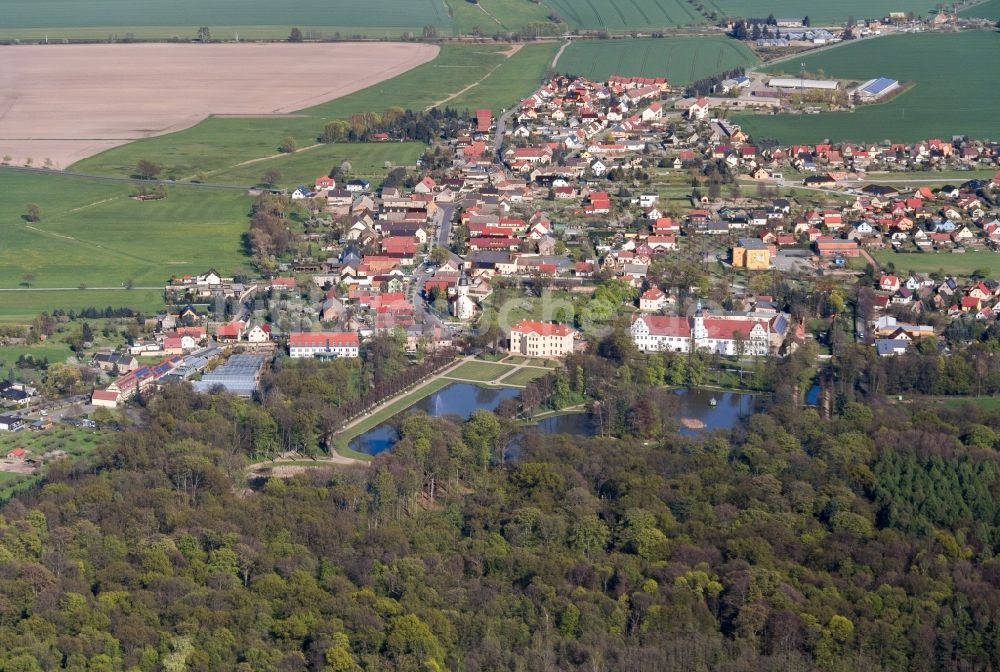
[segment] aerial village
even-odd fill
[[[374,190],[367,180],[324,176],[277,197],[309,204],[321,226],[304,231],[292,253],[259,277],[224,277],[215,271],[174,278],[163,289],[168,311],[144,320],[139,332],[116,347],[93,353],[94,388],[89,401],[95,407],[117,407],[172,380],[191,380],[196,391],[224,390],[252,397],[267,364],[275,357],[328,359],[360,357],[363,343],[379,333],[400,334],[410,355],[454,348],[469,350],[486,313],[499,320],[503,347],[523,356],[555,358],[592,346],[600,328],[546,305],[546,297],[587,298],[603,283],[617,282],[634,290],[634,298],[615,307],[637,349],[644,352],[707,352],[739,359],[785,356],[813,335],[754,279],[779,274],[806,280],[858,276],[868,263],[876,269],[859,336],[884,356],[903,354],[917,341],[940,334],[949,320],[968,314],[987,325],[1000,309],[1000,282],[989,277],[959,278],[934,274],[899,275],[877,263],[870,253],[884,249],[952,254],[1000,246],[1000,175],[932,187],[920,185],[921,174],[998,168],[1000,146],[961,136],[915,143],[780,145],[754,142],[726,117],[715,96],[686,96],[663,79],[613,77],[603,83],[558,75],[499,118],[481,109],[459,133],[441,140],[410,181]],[[876,98],[898,84],[877,78],[858,86],[857,95]],[[905,186],[883,185],[865,178],[873,169],[909,177]],[[31,403],[25,388],[8,383],[2,394],[14,408]],[[710,269],[695,280],[676,271],[682,263]],[[720,91],[750,86],[746,76],[721,82]],[[399,140],[381,133],[370,142]],[[493,300],[499,286],[507,307]]]

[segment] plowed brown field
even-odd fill
[[[260,115],[283,114],[341,97],[397,75],[435,58],[439,48],[433,45],[389,43],[283,44],[153,44],[0,46],[0,156],[10,156],[14,165],[23,165],[30,156],[35,166],[42,166],[47,158],[58,168],[135,139],[168,133],[192,126],[211,114]]]

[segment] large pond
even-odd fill
[[[696,389],[679,389],[674,392],[680,396],[678,415],[681,422],[680,433],[686,435],[693,435],[703,431],[732,428],[741,418],[754,413],[758,398],[757,395],[731,392],[724,392]],[[687,423],[698,427],[685,426]]]
[[[754,412],[758,399],[757,395],[692,389],[678,389],[673,392],[679,396],[677,412],[678,419],[685,421],[680,429],[680,434],[695,435],[703,431],[732,428],[741,418]],[[453,415],[466,419],[477,409],[494,411],[504,399],[516,397],[521,390],[510,388],[486,388],[466,383],[454,383],[417,402],[403,413],[422,411],[433,416]],[[547,417],[524,431],[585,436],[594,435],[596,430],[590,416],[584,412]],[[392,447],[399,438],[395,425],[399,421],[398,416],[355,438],[350,444],[351,449],[372,455],[376,455]]]
[[[420,400],[401,413],[420,411],[436,417],[447,415],[460,416],[463,420],[469,418],[475,410],[481,409],[491,411],[496,410],[504,399],[517,397],[521,392],[517,388],[488,388],[466,383],[454,383]],[[354,439],[349,445],[351,449],[372,455],[376,455],[392,447],[398,440],[399,436],[392,421],[388,421]]]

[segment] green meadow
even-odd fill
[[[172,274],[195,273],[213,267],[222,272],[235,272],[245,268],[240,235],[247,230],[247,197],[242,191],[178,187],[169,188],[166,200],[141,202],[128,197],[134,188],[129,184],[102,181],[57,174],[33,174],[0,169],[0,241],[0,288],[11,289],[27,284],[26,289],[65,288],[81,298],[75,301],[77,305],[108,305],[111,295],[90,298],[80,285],[90,288],[117,288],[130,281],[136,287],[162,287]],[[23,305],[53,305],[46,291],[0,292],[0,313],[21,311]],[[29,202],[41,205],[41,221],[32,223],[22,217]],[[124,300],[126,291],[112,290],[123,298],[113,305],[132,305]]]
[[[504,60],[479,84],[445,104],[453,109],[474,111],[479,108],[487,108],[499,113],[503,109],[508,108],[535,91],[544,77],[559,47],[557,43],[526,44],[508,59]]]
[[[900,253],[889,250],[872,251],[872,256],[884,267],[890,264],[898,272],[907,272],[930,273],[941,271],[946,274],[969,276],[974,272],[981,269],[988,271],[990,277],[1000,276],[1000,254],[988,250],[976,251],[967,251],[963,253],[939,252],[924,252]]]
[[[561,56],[556,68],[559,72],[583,76],[595,81],[604,81],[611,75],[652,77],[666,77],[670,83],[682,85],[739,67],[749,67],[759,63],[759,59],[741,42],[722,37],[668,37],[656,39],[637,39],[578,41],[570,45]]]
[[[854,111],[805,115],[736,115],[733,119],[756,138],[773,138],[783,143],[816,142],[828,139],[835,141],[879,142],[886,139],[905,142],[963,134],[980,139],[1000,139],[1000,89],[989,81],[988,71],[1000,60],[1000,33],[992,31],[954,33],[933,33],[893,36],[862,41],[801,58],[807,72],[816,73],[822,70],[828,76],[860,82],[875,77],[885,76],[915,84],[908,91],[885,103],[861,106]],[[771,72],[787,71],[801,62],[797,58],[794,63],[772,66]]]
[[[320,145],[301,150],[292,154],[283,154],[245,165],[206,174],[206,179],[212,183],[254,186],[260,182],[265,171],[276,170],[282,175],[278,186],[293,188],[301,184],[312,185],[316,177],[328,174],[345,161],[351,164],[350,176],[367,178],[375,182],[381,180],[387,172],[387,163],[392,167],[414,167],[426,147],[419,142],[383,142],[379,143],[337,143]]]

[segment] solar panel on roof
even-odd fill
[[[863,91],[871,95],[878,95],[897,83],[896,80],[885,78],[879,78],[874,80],[863,88]]]

